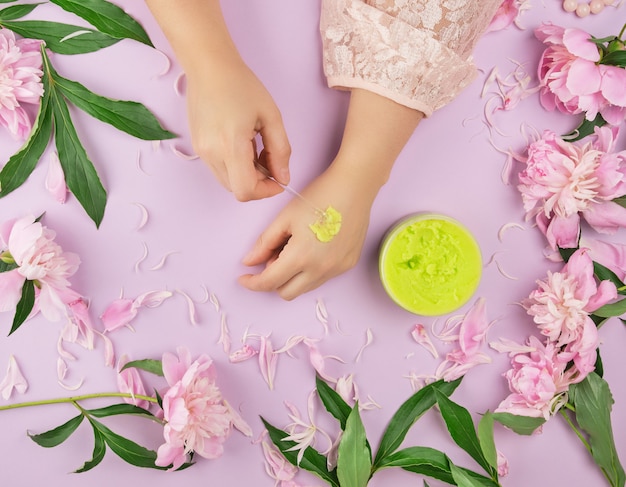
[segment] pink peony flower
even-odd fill
[[[230,409],[223,399],[219,389],[215,383],[216,375],[212,360],[205,354],[192,361],[188,350],[180,346],[177,350],[178,356],[170,353],[165,353],[162,360],[164,376],[170,387],[163,396],[163,406],[164,418],[167,423],[164,428],[165,443],[158,448],[156,465],[165,466],[172,465],[173,470],[179,467],[185,462],[187,454],[193,452],[205,458],[218,458],[223,452],[223,444],[230,433],[232,423]]]
[[[566,363],[573,360],[577,372],[575,381],[580,381],[594,369],[598,340],[597,327],[588,315],[617,297],[617,289],[611,281],[603,281],[597,286],[594,276],[593,262],[584,248],[575,252],[560,272],[553,273],[549,272],[547,279],[538,282],[539,288],[532,292],[527,300],[523,300],[523,305],[544,336],[559,349],[563,349],[558,359]]]
[[[32,39],[16,39],[14,33],[4,28],[0,28],[0,125],[6,127],[14,137],[25,140],[31,130],[32,125],[26,112],[20,104],[25,103],[37,104],[43,93],[43,86],[41,81],[42,71],[42,58],[40,52],[41,41]]]
[[[535,217],[539,228],[546,236],[551,248],[572,248],[577,246],[580,229],[580,215],[597,231],[603,233],[615,233],[619,227],[626,227],[626,209],[611,200],[626,194],[626,151],[613,152],[617,132],[617,128],[596,128],[594,140],[585,144],[565,142],[553,132],[546,129],[541,138],[529,145],[526,167],[519,175],[519,188],[528,218]]]
[[[622,88],[626,83],[626,70],[621,67],[599,64],[601,56],[597,47],[591,40],[590,34],[578,29],[567,29],[545,22],[535,30],[536,37],[548,46],[543,53],[538,68],[538,75],[541,85],[540,100],[543,107],[549,110],[557,109],[565,113],[576,114],[584,112],[587,120],[594,120],[599,112],[609,124],[619,125],[626,117],[626,91]]]
[[[531,336],[528,341],[528,346],[534,350],[528,353],[519,353],[512,356],[511,363],[512,367],[504,375],[508,382],[511,394],[501,402],[496,411],[509,413],[514,415],[549,418],[560,406],[560,397],[568,389],[570,382],[565,372],[566,364],[562,361],[557,360],[557,349],[552,341],[544,346],[536,337]]]
[[[76,294],[70,291],[68,278],[72,276],[78,268],[80,261],[76,254],[64,251],[55,241],[55,232],[45,227],[32,216],[27,216],[15,221],[7,222],[0,227],[0,257],[4,262],[15,263],[18,267],[0,274],[0,307],[0,311],[6,311],[15,308],[20,299],[22,286],[27,279],[36,282],[36,306],[48,320],[57,321],[63,316],[67,315],[66,304],[75,300]]]

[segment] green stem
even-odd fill
[[[618,37],[621,41],[623,35],[626,30],[626,25],[625,23],[621,30],[619,34],[618,33]]]
[[[80,409],[77,403],[78,401],[101,398],[127,398],[141,400],[145,400],[154,403],[158,402],[156,398],[143,395],[133,395],[129,393],[115,392],[108,393],[96,393],[70,397],[42,400],[18,403],[0,406],[0,411],[36,406],[65,403],[72,403]]]
[[[573,423],[564,409],[560,409],[560,411],[559,411],[567,423],[578,437],[590,454],[591,454],[591,448],[589,444],[580,431]]]

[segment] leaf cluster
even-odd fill
[[[48,448],[60,445],[71,436],[86,418],[91,427],[94,435],[94,444],[92,457],[74,472],[78,473],[90,470],[98,465],[104,458],[107,448],[126,462],[134,466],[164,470],[168,467],[160,467],[155,465],[157,455],[156,451],[150,450],[114,432],[97,419],[120,415],[130,415],[144,418],[159,422],[157,418],[148,410],[133,405],[122,403],[96,409],[84,409],[75,402],[73,403],[81,413],[55,428],[40,434],[29,434],[29,437],[39,445]]]
[[[54,4],[80,17],[92,25],[94,29],[55,22],[34,20],[18,20],[35,10],[38,4],[21,4],[8,6],[0,10],[0,28],[7,28],[24,37],[42,40],[43,74],[42,80],[44,91],[30,137],[18,151],[8,161],[0,172],[0,197],[5,196],[22,185],[31,174],[49,143],[50,139],[54,138],[68,188],[74,194],[89,216],[98,227],[103,219],[107,195],[96,170],[81,142],[70,115],[69,104],[73,105],[97,119],[133,136],[145,140],[159,140],[172,138],[176,135],[164,129],[154,115],[143,105],[137,102],[111,99],[98,95],[79,83],[60,76],[53,67],[46,53],[46,48],[56,53],[72,55],[93,52],[112,45],[123,39],[130,39],[152,46],[150,39],[139,23],[119,7],[105,0],[49,0]]]
[[[343,400],[340,395],[318,376],[316,382],[317,392],[326,409],[339,423],[342,433],[338,448],[337,466],[330,470],[326,457],[309,445],[298,466],[294,442],[284,440],[289,434],[261,418],[273,443],[290,463],[313,473],[333,487],[364,487],[379,469],[397,467],[407,471],[462,487],[500,487],[497,469],[497,456],[493,432],[495,420],[523,434],[529,434],[541,424],[542,420],[518,417],[507,414],[486,412],[476,428],[468,411],[448,398],[460,384],[461,379],[451,382],[438,381],[428,385],[418,391],[402,404],[393,416],[384,432],[374,456],[360,417],[358,403],[352,407]],[[408,432],[418,419],[435,405],[438,406],[451,437],[459,447],[469,454],[484,471],[486,475],[458,466],[443,452],[429,447],[419,446],[400,448]]]
[[[626,475],[618,457],[610,415],[614,401],[608,384],[599,374],[592,372],[580,383],[571,385],[569,389],[569,410],[562,410],[562,414],[570,425],[576,429],[569,416],[573,415],[575,420],[582,432],[577,431],[595,461],[612,487],[623,487],[626,483]],[[588,438],[588,442],[584,440],[583,435]]]

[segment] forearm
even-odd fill
[[[228,31],[221,9],[219,0],[145,0],[147,4],[171,45],[179,62],[187,74],[200,73],[204,75],[208,75],[226,62],[233,61],[240,61],[240,57]]]
[[[399,104],[389,99],[366,90],[353,89],[341,146],[332,168],[342,172],[373,200],[380,189],[388,179],[395,161],[413,133],[423,116],[421,112]]]

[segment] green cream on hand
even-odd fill
[[[479,247],[469,232],[461,225],[452,219],[437,215],[420,215],[403,222],[391,230],[384,242],[381,250],[380,267],[381,280],[390,297],[399,305],[416,314],[429,316],[446,314],[465,304],[474,293],[479,283],[482,269],[482,261]]]
[[[335,209],[331,206],[328,206],[315,222],[309,225],[309,227],[315,235],[318,240],[325,243],[331,241],[338,233],[341,227],[342,219],[342,215]]]

